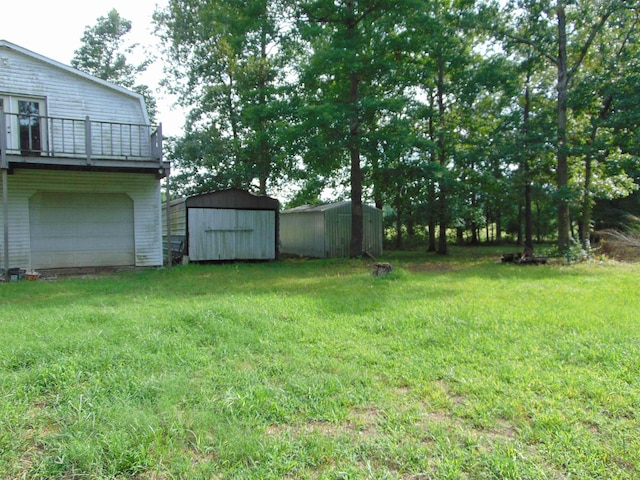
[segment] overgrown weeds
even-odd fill
[[[601,231],[596,234],[600,239],[600,248],[602,252],[609,257],[619,260],[636,261],[640,258],[640,231],[632,230],[626,232],[617,230],[608,229]]]

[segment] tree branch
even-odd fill
[[[575,62],[573,66],[569,69],[567,74],[567,78],[569,81],[582,63],[588,52],[597,34],[599,33],[606,22],[616,9],[612,8],[604,14],[596,26],[594,26],[590,33],[588,38],[583,47],[578,58]]]
[[[552,64],[557,65],[558,63],[558,59],[549,54],[539,47],[539,46],[536,42],[520,37],[515,36],[510,34],[506,32],[501,32],[504,36],[518,43],[526,45],[531,47],[540,54],[552,63]]]
[[[370,14],[379,9],[381,5],[381,1],[379,0],[378,1],[367,9],[356,19],[355,20],[355,25],[359,24],[362,21]]]

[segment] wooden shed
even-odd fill
[[[280,219],[280,229],[281,253],[286,254],[318,258],[331,258],[348,257],[350,253],[351,227],[351,202],[346,201],[337,203],[315,206],[302,206],[281,212]],[[383,216],[381,210],[371,206],[363,205],[363,221],[364,225],[363,250],[373,256],[381,256],[383,249]]]
[[[257,195],[238,189],[228,189],[170,201],[171,235],[179,239],[184,238],[185,253],[191,261],[252,260],[272,260],[278,258],[279,200],[270,197]],[[166,215],[163,215],[163,231],[166,235]]]

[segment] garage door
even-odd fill
[[[51,268],[122,266],[135,265],[133,200],[125,194],[39,192],[32,197],[29,204],[32,268],[40,269]]]

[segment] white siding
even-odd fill
[[[89,115],[92,120],[125,123],[147,124],[148,120],[139,97],[88,79],[56,66],[25,55],[15,50],[1,48],[3,61],[0,65],[0,93],[47,98],[47,116],[83,119]]]
[[[14,174],[8,176],[9,212],[9,231],[10,267],[31,268],[31,257],[29,210],[29,199],[39,192],[120,193],[128,195],[133,200],[135,247],[135,266],[162,266],[161,218],[160,207],[160,185],[154,175],[142,174],[91,172],[24,170],[16,169]],[[3,240],[0,235],[0,247]]]

